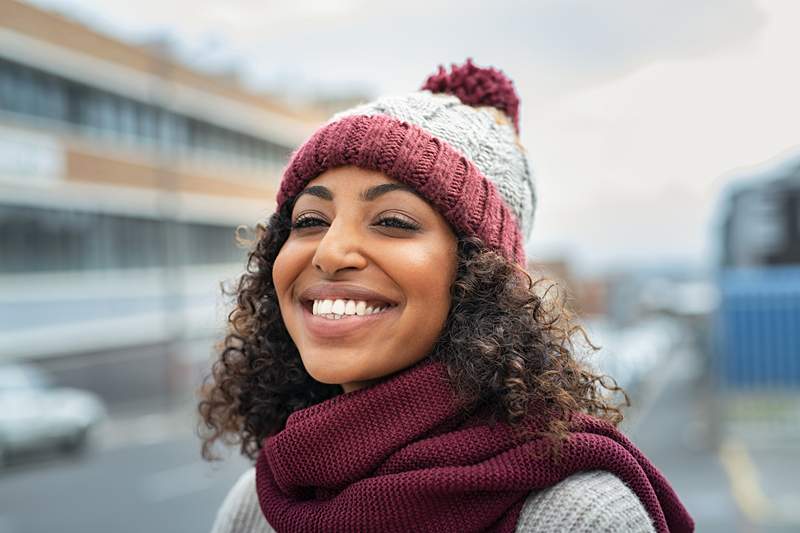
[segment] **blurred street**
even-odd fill
[[[632,412],[630,421],[624,422],[623,429],[665,475],[695,520],[698,532],[724,532],[747,531],[740,528],[741,518],[724,470],[714,451],[706,448],[701,431],[705,425],[695,386],[695,363],[690,352],[678,353],[652,376],[634,405],[637,409]]]
[[[698,370],[698,359],[689,351],[678,353],[649,377],[635,403],[630,419],[623,423],[623,429],[665,475],[696,521],[697,532],[795,532],[800,530],[800,489],[796,481],[800,475],[797,447],[787,447],[772,440],[768,443],[738,439],[726,431],[716,450],[714,446],[713,421],[708,417],[715,416],[708,404],[709,399]]]
[[[107,532],[130,533],[147,531],[196,533],[210,530],[216,511],[226,493],[247,465],[244,460],[234,457],[212,465],[199,458],[199,439],[193,436],[192,413],[183,408],[173,412],[141,414],[114,419],[98,429],[93,447],[80,457],[38,456],[33,460],[16,463],[0,471],[0,533],[41,533],[55,531],[80,533]]]

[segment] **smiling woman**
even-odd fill
[[[402,97],[389,97],[340,113],[295,152],[283,175],[275,214],[260,232],[236,291],[237,305],[229,317],[230,329],[200,403],[204,458],[213,459],[212,446],[217,440],[240,444],[241,452],[256,463],[231,490],[218,513],[213,533],[256,531],[691,531],[694,523],[661,473],[615,426],[623,417],[608,393],[624,393],[608,377],[596,375],[576,358],[571,337],[582,330],[564,309],[547,298],[525,270],[524,238],[531,228],[536,196],[527,161],[518,140],[518,101],[511,82],[498,70],[478,68],[470,62],[431,76],[421,90]]]

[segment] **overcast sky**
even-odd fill
[[[731,179],[785,158],[800,146],[800,72],[798,68],[800,2],[793,0],[591,0],[479,1],[405,0],[402,4],[372,0],[233,0],[199,3],[193,0],[35,0],[37,4],[55,9],[125,38],[139,41],[169,34],[183,60],[212,70],[235,65],[248,85],[275,89],[341,91],[353,89],[373,94],[398,93],[417,89],[438,64],[462,63],[469,56],[480,66],[492,65],[506,72],[514,81],[521,98],[521,130],[537,179],[540,201],[528,254],[537,257],[564,256],[582,269],[603,269],[630,264],[684,263],[700,265],[710,258],[711,220],[721,192]]]

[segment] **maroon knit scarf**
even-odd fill
[[[575,417],[572,436],[563,444],[561,461],[556,463],[545,449],[546,441],[541,437],[518,445],[506,424],[476,424],[466,420],[454,399],[444,365],[426,359],[373,386],[343,394],[290,414],[283,431],[265,439],[256,466],[256,485],[261,508],[269,524],[279,532],[408,531],[514,531],[524,502],[531,491],[548,488],[576,472],[597,469],[610,471],[625,482],[639,497],[659,532],[685,532],[694,530],[693,521],[660,471],[623,435],[607,422],[583,415]]]

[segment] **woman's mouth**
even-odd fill
[[[360,300],[332,299],[324,299],[305,302],[301,307],[304,320],[307,330],[314,336],[318,338],[338,338],[347,336],[351,334],[364,334],[371,331],[376,325],[392,316],[397,312],[398,306],[383,302]]]

